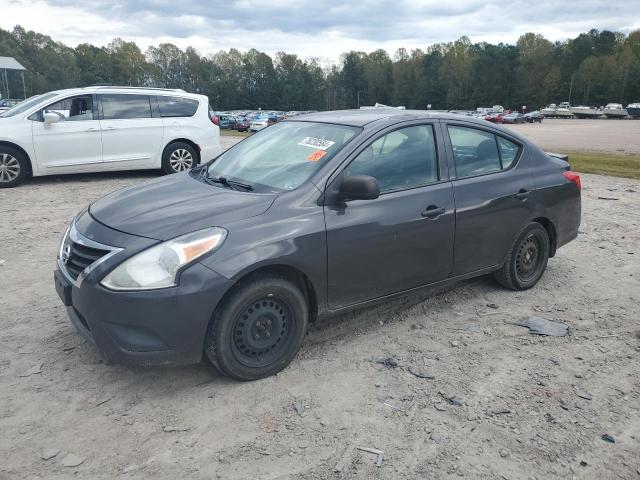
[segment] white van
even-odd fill
[[[55,91],[35,96],[0,114],[0,188],[14,187],[30,175],[37,176],[104,171],[146,169],[161,169],[166,174],[185,171],[201,162],[209,161],[221,152],[219,130],[206,96],[187,93],[181,90],[127,87],[107,87],[101,86]]]

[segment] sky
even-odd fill
[[[170,41],[183,49],[193,45],[203,56],[233,47],[244,51],[253,48],[272,54],[281,51],[297,54],[303,58],[318,58],[325,61],[337,61],[341,53],[351,50],[370,52],[381,47],[391,54],[401,47],[408,49],[425,48],[434,43],[452,41],[466,34],[472,42],[515,43],[520,35],[529,31],[541,34],[553,41],[571,38],[592,28],[629,32],[640,27],[640,0],[368,0],[336,1],[314,0],[144,0],[0,0],[0,28],[11,29],[16,25],[45,34],[72,47],[85,42],[100,46],[107,45],[114,37],[136,42],[144,51],[148,46]]]

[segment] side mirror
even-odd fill
[[[378,198],[380,194],[380,190],[378,182],[374,177],[365,175],[355,175],[353,176],[345,176],[342,181],[339,190],[339,197],[343,200],[372,200]]]
[[[61,118],[58,114],[49,112],[45,112],[43,118],[44,116],[44,123],[48,125],[51,124],[59,122]]]

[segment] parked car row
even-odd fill
[[[314,111],[290,111],[286,112],[280,111],[266,111],[261,110],[257,111],[230,111],[214,112],[218,120],[218,124],[221,129],[229,129],[244,132],[250,131],[255,132],[288,118],[307,113],[311,113]]]
[[[516,111],[506,110],[499,106],[499,110],[496,110],[480,108],[475,111],[459,110],[450,111],[450,112],[475,118],[483,119],[492,123],[503,124],[536,123],[541,123],[544,117],[538,110],[522,114]]]

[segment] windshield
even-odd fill
[[[209,166],[207,175],[211,178],[226,178],[254,186],[256,185],[278,190],[293,190],[303,183],[323,164],[331,158],[349,141],[360,132],[359,128],[341,125],[306,122],[284,122],[273,125],[246,139],[220,156]]]
[[[12,108],[0,114],[0,117],[9,117],[17,115],[27,111],[34,106],[41,102],[49,99],[55,97],[58,93],[47,93],[49,94],[44,94],[33,96],[26,100],[18,104]]]

